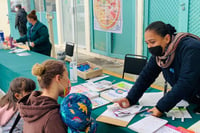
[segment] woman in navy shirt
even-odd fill
[[[172,86],[171,90],[166,93],[158,102],[156,106],[149,110],[155,116],[159,117],[165,112],[167,112],[175,106],[179,102],[183,99],[196,104],[200,107],[200,39],[199,37],[189,33],[175,33],[176,29],[172,26],[170,24],[166,24],[160,21],[151,23],[146,29],[145,32],[145,41],[147,44],[149,51],[152,55],[149,61],[140,74],[134,85],[129,92],[126,98],[119,100],[118,102],[121,107],[129,107],[129,106],[137,103],[140,98],[147,89],[155,80],[162,71],[164,76],[164,77],[167,82]]]

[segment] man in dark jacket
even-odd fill
[[[26,11],[22,8],[21,9],[21,4],[17,4],[15,9],[16,11],[15,26],[16,29],[17,27],[21,37],[25,35],[26,35],[27,31],[26,22],[27,24],[27,15]]]

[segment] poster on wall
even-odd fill
[[[108,32],[117,33],[122,33],[123,24],[122,13],[122,0],[93,0],[93,5],[94,23],[94,29],[97,30]]]

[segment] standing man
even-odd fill
[[[27,31],[26,22],[27,24],[27,15],[26,11],[22,8],[21,9],[21,4],[17,4],[15,8],[16,13],[15,24],[15,28],[18,28],[18,30],[20,34],[21,37],[25,35],[26,35]]]

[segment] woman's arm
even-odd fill
[[[161,71],[161,68],[157,65],[156,60],[157,59],[153,56],[152,56],[149,61],[140,74],[138,78],[133,86],[129,92],[127,98],[128,99],[130,104],[132,105],[137,103],[139,99],[150,85],[153,83],[158,76]]]

